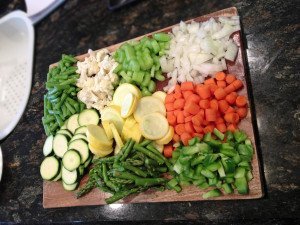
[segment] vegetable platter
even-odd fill
[[[48,137],[45,143],[43,151],[45,158],[41,165],[40,171],[43,179],[43,207],[48,208],[110,204],[115,202],[122,203],[131,203],[250,199],[261,198],[263,194],[260,170],[250,108],[247,100],[249,87],[245,75],[244,52],[241,35],[235,26],[238,20],[236,8],[232,7],[191,20],[134,39],[74,58],[64,55],[59,63],[51,64],[46,85],[48,92],[45,96],[43,124]],[[221,56],[215,51],[214,58],[206,58],[208,54],[189,55],[189,62],[202,60],[211,64],[191,65],[191,71],[183,58],[179,59],[171,53],[176,41],[170,41],[171,37],[177,39],[177,45],[182,35],[179,30],[191,24],[213,20],[223,20],[222,32],[213,33],[212,38],[219,39],[231,25],[231,31]],[[215,45],[207,43],[201,46],[202,50],[216,51]],[[104,90],[85,82],[85,79],[94,79]],[[105,81],[99,79],[104,76],[110,78]],[[103,65],[104,70],[99,69],[96,65]],[[193,74],[189,78],[180,74]],[[213,76],[202,75],[203,71]],[[191,25],[188,31],[194,32]],[[229,16],[234,20],[228,21]]]

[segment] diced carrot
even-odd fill
[[[169,111],[171,112],[167,112],[167,116],[170,115],[174,115],[174,111]]]
[[[193,102],[188,102],[185,107],[185,110],[190,113],[190,114],[195,115],[199,112],[200,108],[200,106]]]
[[[197,133],[203,133],[203,128],[200,126],[193,125],[194,128]]]
[[[232,132],[233,132],[237,129],[235,125],[234,124],[230,124],[227,126],[227,130],[231,131]]]
[[[231,84],[232,82],[236,80],[236,76],[232,74],[227,74],[225,79],[227,84]]]
[[[218,72],[215,74],[215,78],[217,81],[221,81],[225,80],[226,75],[225,74],[224,72]]]
[[[180,135],[181,141],[182,141],[184,145],[188,145],[188,142],[192,137],[189,133],[185,132]]]
[[[173,103],[175,100],[175,98],[173,94],[167,94],[166,98],[165,99],[165,103]]]
[[[202,86],[198,88],[197,87],[197,91],[198,95],[202,98],[200,99],[207,99],[211,97],[211,94],[210,89],[208,85],[203,85],[205,86]]]
[[[207,126],[209,123],[209,121],[205,120],[203,120],[202,125]]]
[[[235,109],[231,106],[229,106],[225,113],[226,114],[230,113],[234,113],[235,111]]]
[[[219,88],[218,85],[214,84],[210,84],[212,85],[209,85],[210,91],[212,95],[214,94],[215,90],[217,90]]]
[[[225,81],[217,81],[217,86],[221,88],[225,88],[227,86]]]
[[[190,96],[194,93],[191,91],[185,91],[183,92],[182,93],[184,98],[186,101],[189,97]]]
[[[240,122],[240,118],[238,114],[239,113],[235,113],[234,122],[234,124],[238,124]]]
[[[216,128],[223,133],[225,133],[227,129],[226,125],[223,123],[218,123],[220,124],[216,124]]]
[[[194,89],[193,82],[185,82],[181,83],[181,91],[193,91]]]
[[[181,88],[179,84],[176,84],[175,89],[175,93],[181,92]]]
[[[216,121],[217,116],[216,115],[216,110],[209,108],[210,109],[205,109],[205,117],[206,121]]]
[[[210,102],[210,108],[216,110],[214,111],[218,111],[218,101],[216,99],[212,99]]]
[[[173,141],[175,142],[179,142],[180,140],[180,136],[178,134],[174,134],[173,137]]]
[[[204,82],[205,85],[217,84],[215,82],[215,79],[213,78],[208,78],[210,79],[206,79]]]
[[[245,106],[247,103],[247,98],[244,96],[238,96],[236,99],[236,106],[241,107]]]
[[[185,104],[185,100],[182,98],[178,98],[180,99],[176,99],[174,102],[174,109],[183,109],[183,108]]]
[[[233,104],[235,103],[237,96],[238,96],[236,92],[232,92],[226,96],[225,99],[228,103],[232,105]]]
[[[193,94],[189,96],[189,98],[185,101],[191,101],[197,104],[199,103],[200,99],[200,98],[197,94]]]
[[[200,113],[197,114],[192,117],[192,123],[197,126],[200,126],[202,124],[203,120],[203,116],[200,115]]]
[[[207,126],[203,128],[204,133],[206,133],[213,132],[214,128],[212,125],[207,125]]]
[[[228,102],[225,100],[220,100],[218,103],[218,107],[221,112],[223,113],[227,112],[226,111],[229,107]]]
[[[177,123],[184,123],[184,118],[183,111],[179,111],[177,115]]]
[[[215,90],[214,94],[216,99],[219,100],[224,99],[225,98],[227,94],[223,88],[217,88],[219,89]]]
[[[166,105],[165,103],[166,110],[169,111],[173,111],[174,109],[174,104],[172,103],[167,103]]]
[[[224,116],[225,121],[229,123],[237,124],[237,123],[239,120],[239,115],[236,113],[226,113]]]
[[[173,113],[177,118],[178,113],[182,110],[175,110],[174,109]]]
[[[201,133],[194,133],[194,137],[198,137],[201,141],[203,137],[203,134]]]
[[[225,122],[223,118],[222,117],[218,117],[215,122],[217,124],[224,123]]]
[[[203,99],[202,101],[201,99],[199,103],[200,107],[200,108],[205,109],[206,109],[210,107],[210,103],[208,99]]]
[[[192,121],[192,116],[193,118],[192,114],[191,116],[184,117],[186,118],[184,119],[185,123]]]
[[[243,107],[236,109],[236,111],[241,119],[242,118],[243,118],[247,116],[247,111],[248,111],[246,107]]]
[[[204,119],[205,113],[204,109],[200,109],[198,114],[200,114]]]
[[[184,124],[177,124],[175,127],[175,132],[179,135],[180,135],[185,132],[185,128]]]
[[[180,92],[175,92],[174,95],[175,99],[183,98],[182,97],[182,93]]]
[[[232,84],[235,88],[235,90],[237,90],[243,87],[243,85],[242,81],[237,79],[238,80],[233,81]]]
[[[199,92],[199,88],[200,90],[202,86],[205,86],[202,84],[197,84],[196,86],[195,84],[194,92],[197,93]]]
[[[191,114],[186,110],[184,110],[183,113],[185,117],[191,116]]]
[[[175,125],[177,120],[175,115],[171,114],[173,115],[167,115],[167,119],[169,124],[171,125]]]
[[[193,125],[193,123],[192,122],[188,122],[186,123],[185,124],[185,129],[188,133],[193,134],[195,131]]]
[[[228,94],[235,91],[236,89],[233,84],[229,84],[228,86],[224,88],[225,92]]]
[[[164,148],[163,152],[165,157],[167,158],[171,158],[172,157],[173,147],[172,145],[165,145]]]

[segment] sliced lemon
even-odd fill
[[[114,124],[112,123],[110,123],[110,127],[112,131],[114,139],[116,142],[116,143],[120,148],[124,146],[124,144]]]
[[[87,127],[87,131],[86,133],[88,142],[92,142],[92,144],[96,147],[100,146],[101,147],[111,147],[111,146],[113,142],[110,140],[108,138],[103,128],[99,126],[95,125],[88,125]]]
[[[119,133],[121,133],[124,124],[124,120],[121,116],[121,111],[119,106],[114,105],[112,106],[107,107],[102,110],[101,111],[101,120],[103,121],[107,121],[113,123],[116,127]]]
[[[160,145],[164,145],[169,143],[172,139],[174,135],[174,128],[171,126],[169,126],[169,129],[166,135],[162,138],[158,140],[156,140],[156,143]]]
[[[167,94],[165,92],[161,91],[157,91],[153,93],[152,96],[157,98],[162,101],[163,105],[165,103],[165,99]]]
[[[142,118],[140,125],[141,132],[144,137],[151,140],[158,140],[164,137],[167,133],[169,129],[169,125],[167,119],[161,114],[156,112],[154,113],[148,114],[143,117]]]
[[[113,103],[121,107],[124,99],[127,94],[130,93],[134,94],[139,100],[142,96],[141,91],[137,87],[133,85],[128,83],[124,83],[119,86],[118,87],[115,91],[113,97]]]
[[[103,121],[102,124],[103,127],[108,139],[110,140],[113,139],[113,135],[109,124],[109,121]]]
[[[128,93],[124,98],[123,103],[122,101],[121,112],[121,116],[124,118],[126,118],[130,116],[135,110],[137,106],[137,98],[134,94],[130,93]]]

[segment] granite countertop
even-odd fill
[[[1,144],[4,157],[4,172],[0,186],[0,224],[22,223],[37,224],[54,222],[65,224],[86,223],[93,224],[97,221],[110,222],[118,220],[129,221],[147,221],[151,224],[158,223],[180,221],[184,224],[197,221],[201,224],[295,224],[300,224],[299,200],[300,128],[300,93],[299,58],[299,19],[296,2],[280,0],[245,0],[241,1],[191,0],[166,1],[156,0],[140,0],[117,11],[109,11],[104,1],[95,0],[77,1],[79,0],[68,1],[35,26],[35,53],[33,81],[31,95],[25,112],[16,128]],[[265,197],[257,200],[187,202],[177,203],[138,204],[51,209],[42,209],[42,181],[39,174],[39,166],[43,157],[42,148],[45,137],[41,122],[46,75],[49,64],[58,61],[62,53],[79,54],[85,53],[89,48],[98,49],[116,43],[189,19],[235,5],[240,13],[248,62],[248,73],[252,86],[251,91],[255,114],[259,156],[262,166]],[[0,2],[0,16],[15,9],[25,9],[24,1],[15,0],[11,1],[5,0]]]

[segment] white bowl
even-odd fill
[[[0,19],[0,88],[0,140],[7,136],[15,127],[20,119],[26,107],[30,93],[32,81],[32,71],[34,42],[34,30],[31,22],[23,11],[15,11],[5,16]]]

